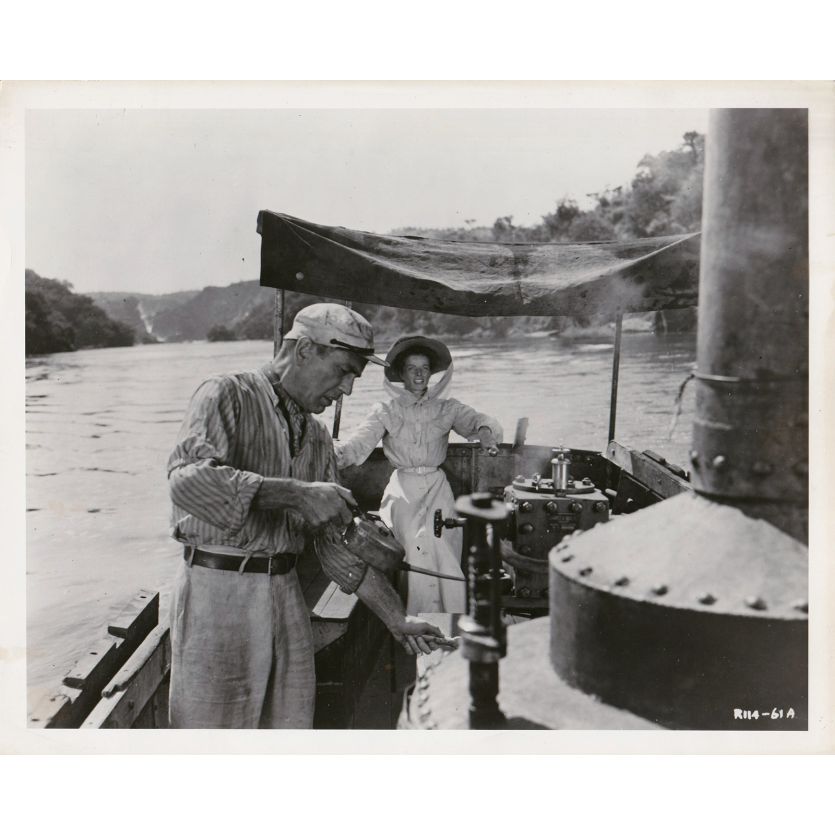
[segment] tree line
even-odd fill
[[[130,346],[135,343],[135,333],[131,327],[110,317],[87,296],[75,293],[69,282],[42,277],[32,270],[27,269],[25,275],[25,346],[26,356],[91,348]]]
[[[643,156],[630,183],[591,194],[592,207],[582,210],[575,199],[567,196],[557,201],[553,210],[541,216],[541,222],[530,226],[516,225],[512,215],[497,217],[491,226],[475,226],[475,221],[465,220],[463,227],[439,229],[408,227],[392,230],[392,235],[414,235],[439,239],[512,243],[535,242],[578,242],[633,239],[699,231],[700,226],[705,147],[703,134],[688,131],[677,149]],[[26,278],[26,330],[27,354],[133,344],[135,336],[131,328],[110,318],[87,297],[75,294],[68,283],[44,278],[27,269]],[[372,324],[382,344],[408,332],[457,338],[502,338],[535,331],[563,332],[601,324],[595,320],[570,320],[560,317],[463,317],[425,311],[367,305],[355,306]],[[271,293],[233,321],[216,322],[205,335],[210,342],[243,339],[273,339],[273,302]],[[673,311],[659,316],[665,327],[692,329],[695,321],[694,311]],[[287,291],[285,321],[289,322],[300,307],[321,299]]]

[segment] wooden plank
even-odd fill
[[[30,724],[40,727],[53,728],[78,728],[99,701],[103,689],[157,624],[159,603],[159,596],[157,592],[140,591],[135,597],[117,616],[108,628],[109,637],[104,639],[78,660],[63,680],[63,687],[54,695],[41,702],[30,716]]]
[[[78,660],[63,679],[63,684],[71,688],[82,690],[97,686],[101,689],[118,670],[122,660],[121,648],[123,644],[123,639],[111,637],[99,641],[92,649]]]
[[[78,727],[75,717],[77,712],[76,707],[82,691],[62,685],[56,692],[40,700],[31,712],[28,720],[31,728],[67,728]]]
[[[311,627],[313,635],[313,640],[314,654],[319,652],[332,644],[346,634],[348,627],[347,623],[311,619]]]
[[[145,590],[141,590],[117,615],[108,626],[108,634],[129,640],[138,646],[144,638],[158,624],[159,610],[159,593]]]
[[[668,498],[679,493],[692,490],[692,485],[685,479],[675,474],[665,466],[647,455],[628,448],[616,442],[611,442],[607,447],[606,458],[614,463],[625,472],[630,474],[643,485],[663,498]]]
[[[127,728],[134,727],[138,718],[163,684],[170,670],[171,656],[169,627],[159,626],[147,636],[143,643],[125,664],[104,691],[101,699],[83,723],[82,728]]]
[[[335,582],[331,582],[315,606],[312,614],[314,618],[333,621],[347,621],[359,602],[356,595],[344,593]]]

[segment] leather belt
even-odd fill
[[[198,549],[193,549],[187,545],[184,549],[184,558],[189,564],[208,568],[246,573],[260,573],[272,575],[283,575],[288,573],[296,566],[297,554],[280,553],[269,556],[253,556],[249,557],[212,553]]]

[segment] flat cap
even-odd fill
[[[368,361],[387,367],[388,363],[383,359],[374,355],[373,329],[369,322],[357,312],[343,305],[332,303],[317,303],[304,308],[297,313],[290,331],[285,335],[285,339],[297,339],[303,336],[318,344],[350,351],[361,355]]]

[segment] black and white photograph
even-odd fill
[[[827,446],[815,447],[822,346],[810,343],[810,309],[831,281],[809,255],[815,213],[819,102],[832,106],[828,84],[780,82],[750,90],[719,83],[690,88],[625,82],[597,87],[578,108],[569,85],[366,85],[346,82],[337,90],[289,84],[270,89],[192,86],[14,88],[25,213],[14,281],[25,287],[25,545],[12,579],[25,598],[20,732],[47,748],[57,729],[77,729],[84,744],[187,751],[192,730],[305,730],[291,745],[367,746],[369,730],[380,749],[450,751],[470,738],[557,751],[591,747],[684,750],[697,732],[711,731],[706,750],[819,751],[832,694],[816,685],[815,654],[832,618],[826,545],[810,504],[810,472],[826,471]],[[222,747],[259,743],[258,736],[228,734]]]

